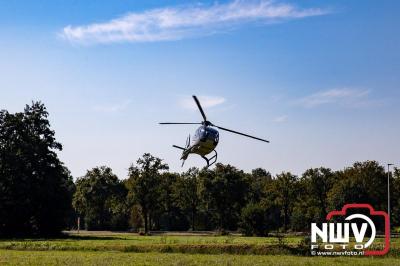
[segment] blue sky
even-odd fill
[[[190,157],[184,168],[180,168],[180,152],[172,148],[171,144],[184,145],[187,135],[196,129],[192,126],[158,126],[158,121],[200,121],[201,117],[190,101],[192,93],[200,96],[209,119],[219,125],[269,139],[269,145],[222,131],[218,149],[220,162],[232,164],[247,171],[261,166],[274,173],[288,170],[300,175],[306,168],[323,166],[340,169],[357,161],[371,159],[400,165],[399,85],[400,81],[400,20],[398,13],[400,2],[392,1],[140,1],[3,1],[0,5],[0,93],[0,107],[15,112],[32,100],[42,100],[48,108],[52,125],[64,149],[58,154],[75,177],[83,175],[88,168],[107,164],[122,178],[126,178],[128,166],[146,151],[165,159],[173,171],[182,171],[191,166],[201,166],[205,163],[197,156]]]

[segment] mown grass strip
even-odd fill
[[[296,254],[301,255],[305,251],[295,247],[273,245],[235,244],[160,244],[128,245],[91,245],[87,246],[75,245],[60,245],[49,242],[41,242],[37,243],[33,242],[9,242],[7,243],[0,243],[0,249],[7,250],[18,250],[41,251],[50,251],[54,250],[65,251],[112,251],[127,252],[144,253],[148,252],[169,253],[207,254],[243,254],[263,255],[286,254]]]

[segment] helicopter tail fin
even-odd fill
[[[183,153],[184,155],[184,153],[187,149],[184,148],[176,145],[173,145],[174,148],[180,149],[184,151]],[[182,160],[182,164],[181,166],[182,168],[185,162],[186,158],[185,159],[183,155],[182,158],[181,157]]]
[[[186,143],[185,148],[175,145],[172,146],[175,148],[177,148],[183,150],[181,158],[182,162],[182,168],[189,154],[188,152],[190,149],[190,135],[189,135],[186,141]]]
[[[190,134],[189,134],[186,141],[186,149],[188,149],[190,145]]]

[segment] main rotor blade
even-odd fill
[[[264,139],[259,138],[249,135],[239,132],[225,128],[219,126],[213,125],[211,126],[214,126],[222,130],[228,131],[229,132],[237,134],[251,138],[265,142],[269,143],[269,141]]]
[[[204,120],[204,121],[208,121],[207,120],[206,116],[202,108],[198,99],[194,94],[193,96],[192,96],[196,103],[201,113]]]
[[[165,125],[172,125],[187,124],[201,124],[203,123],[199,123],[197,122],[193,123],[189,122],[190,123],[182,122],[184,123],[180,122],[162,122],[158,124]]]

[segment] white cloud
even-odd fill
[[[114,113],[119,112],[124,110],[131,104],[131,100],[126,100],[119,103],[112,104],[98,105],[94,106],[93,109],[95,111],[109,113]]]
[[[273,122],[280,123],[286,122],[288,117],[287,115],[284,115],[276,117],[273,119]]]
[[[95,23],[86,25],[74,26],[69,25],[64,28],[60,34],[64,38],[72,42],[85,44],[98,43],[129,42],[148,42],[174,40],[197,36],[212,34],[222,30],[226,30],[234,26],[258,21],[266,23],[278,22],[291,19],[296,19],[327,14],[328,10],[317,8],[300,8],[291,4],[279,3],[268,0],[235,0],[225,4],[216,3],[212,5],[207,5],[185,6],[153,9],[141,12],[129,13],[127,15],[101,23]]]
[[[198,98],[202,107],[204,108],[208,108],[216,106],[224,103],[225,101],[226,103],[226,99],[222,97],[212,96],[198,96]],[[180,106],[186,109],[197,110],[198,107],[197,106],[192,97],[188,98],[190,97],[180,100]]]
[[[359,106],[363,105],[368,102],[368,97],[371,91],[366,89],[342,88],[335,88],[337,89],[332,89],[318,92],[305,97],[299,99],[295,101],[295,104],[300,105],[307,108],[311,108],[327,104],[337,104],[351,106]]]

